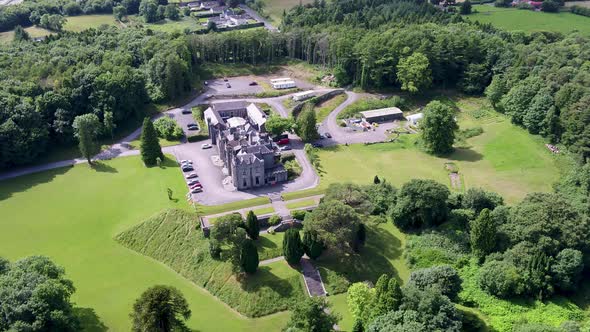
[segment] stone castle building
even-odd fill
[[[255,188],[282,182],[287,180],[287,172],[275,155],[275,146],[270,136],[265,130],[267,115],[254,104],[243,101],[214,103],[204,112],[204,117],[207,123],[212,144],[216,146],[220,157],[224,163],[229,176],[231,176],[234,186],[239,190]]]

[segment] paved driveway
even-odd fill
[[[258,93],[263,92],[263,88],[259,85],[255,85],[251,86],[249,84],[255,80],[250,77],[245,76],[243,77],[229,77],[226,82],[222,79],[217,79],[209,81],[208,80],[209,94],[218,95],[239,95],[254,94]],[[229,83],[230,88],[226,87]]]

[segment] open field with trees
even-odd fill
[[[482,23],[489,23],[496,27],[510,31],[515,31],[517,30],[527,32],[550,31],[568,33],[577,30],[586,35],[590,35],[590,18],[566,12],[552,13],[538,12],[513,8],[500,8],[489,5],[473,5],[474,14],[465,16],[473,21],[478,21]]]

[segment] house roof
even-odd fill
[[[423,113],[417,113],[415,114],[414,114],[406,116],[406,119],[410,121],[413,120],[418,120],[423,118]]]
[[[247,102],[243,101],[234,101],[230,102],[225,102],[215,103],[211,104],[212,108],[217,112],[224,111],[236,110],[245,109],[247,106]]]
[[[213,125],[220,124],[218,123],[223,123],[223,121],[221,117],[218,112],[215,111],[210,107],[205,110],[204,115],[205,119],[209,121]]]
[[[236,155],[236,164],[239,165],[244,164],[248,165],[262,162],[262,160],[258,158],[253,154],[251,153],[241,152]]]
[[[383,116],[390,115],[403,114],[403,113],[399,108],[395,107],[388,107],[390,108],[385,108],[367,111],[360,112],[361,115],[365,118],[369,118]]]
[[[255,105],[255,104],[251,103],[247,108],[247,112],[250,119],[259,126],[264,125],[266,121],[266,114]]]

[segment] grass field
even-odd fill
[[[118,26],[117,22],[112,14],[107,14],[103,15],[90,15],[72,16],[68,17],[65,25],[64,26],[64,30],[77,32],[92,28],[97,28],[103,25]]]
[[[32,26],[24,29],[27,31],[31,38],[42,37],[44,37],[51,34],[52,32],[43,28],[38,27],[34,26]],[[4,32],[0,32],[0,43],[9,43],[13,41],[14,35],[14,31],[8,31]]]
[[[125,248],[113,240],[114,236],[165,208],[187,208],[186,204],[181,194],[185,191],[183,180],[179,175],[176,167],[169,163],[163,168],[144,168],[138,157],[127,157],[101,163],[93,169],[85,164],[38,173],[1,182],[0,191],[0,256],[13,260],[30,255],[47,255],[66,269],[67,276],[73,280],[77,290],[73,298],[77,306],[94,309],[102,322],[113,331],[130,331],[129,313],[133,302],[146,288],[156,284],[171,285],[180,289],[187,299],[194,314],[188,326],[201,331],[277,331],[283,326],[289,314],[282,313],[259,319],[247,319],[240,316],[209,294],[161,263]],[[168,201],[166,187],[172,188],[178,201]]]
[[[282,244],[284,236],[284,232],[275,232],[277,233],[269,234],[267,233],[260,236],[256,243],[256,247],[258,248],[259,258],[260,261],[273,258],[278,257],[283,255],[282,248]]]
[[[300,3],[304,5],[313,2],[312,0],[266,0],[266,8],[264,9],[265,13],[269,15],[272,22],[277,25],[281,23],[283,11],[287,11],[291,8],[299,5]]]
[[[316,113],[317,121],[318,123],[323,121],[335,108],[344,102],[347,98],[347,94],[341,94],[337,95],[330,99],[315,106],[314,109]]]
[[[478,12],[467,16],[472,21],[478,21],[482,23],[490,23],[497,27],[507,30],[521,30],[526,32],[543,31],[552,31],[566,33],[576,30],[588,35],[590,34],[590,17],[586,17],[567,12],[553,13],[537,12],[529,10],[523,10],[511,8],[499,8],[489,5],[474,5],[472,8]]]
[[[286,202],[286,207],[289,209],[294,209],[307,207],[316,205],[317,204],[315,200],[311,199],[306,199],[308,200],[302,200],[294,202],[288,203],[290,202]]]
[[[257,216],[273,213],[275,211],[273,207],[272,206],[270,207],[262,208],[254,210],[253,209],[253,213]]]
[[[141,22],[142,25],[153,30],[168,32],[172,32],[177,31],[182,32],[186,29],[193,31],[200,30],[204,28],[200,22],[197,18],[181,16],[181,19],[177,21],[168,20],[166,19],[156,23],[145,23]]]

